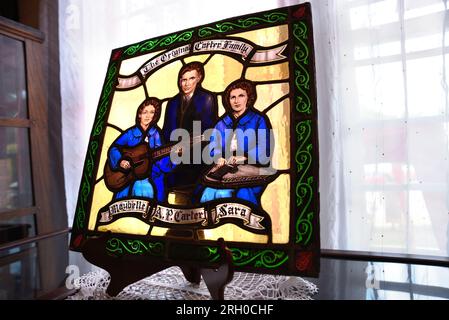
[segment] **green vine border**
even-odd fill
[[[143,54],[157,48],[165,47],[177,42],[187,42],[192,38],[194,30],[185,31],[179,34],[174,34],[166,36],[161,38],[148,40],[128,47],[122,52],[126,59],[132,57],[137,54]]]
[[[218,23],[212,26],[200,27],[198,30],[198,37],[203,38],[215,34],[228,32],[237,29],[245,29],[262,24],[267,23],[272,24],[286,21],[288,16],[286,13],[276,12],[272,12],[259,17],[253,17],[220,23]],[[190,30],[177,34],[177,33],[160,38],[152,39],[133,45],[126,47],[122,54],[124,58],[129,58],[139,54],[143,54],[157,48],[163,48],[178,42],[188,42],[192,37],[195,29]]]
[[[299,213],[295,226],[296,234],[295,243],[300,244],[307,245],[310,241],[313,230],[313,226],[312,222],[314,215],[313,211],[311,211],[311,205],[313,198],[313,186],[314,178],[311,172],[312,158],[313,160],[312,153],[313,147],[311,138],[312,126],[312,120],[306,120],[298,123],[296,127],[297,141],[299,146],[296,152],[295,157],[297,177],[297,181],[295,190],[296,200],[296,206]]]
[[[204,260],[210,262],[215,262],[219,260],[221,256],[219,252],[218,247],[214,247],[204,246],[200,248],[201,252],[201,255]]]
[[[89,144],[83,172],[79,196],[75,215],[76,227],[78,229],[82,229],[85,227],[87,202],[92,191],[95,180],[93,176],[95,161],[99,145],[100,135],[104,128],[106,122],[105,118],[109,105],[111,95],[114,91],[113,88],[118,72],[117,64],[113,61],[108,68],[106,79],[95,120]]]
[[[261,17],[251,17],[244,19],[240,19],[233,21],[218,23],[213,26],[208,26],[199,28],[198,35],[201,38],[207,37],[219,33],[223,33],[235,30],[241,29],[245,29],[265,23],[274,23],[283,22],[287,20],[288,15],[284,13],[276,12],[271,12],[273,13],[266,14]]]
[[[251,266],[257,268],[275,269],[287,263],[289,257],[288,256],[287,252],[280,250],[263,250],[240,248],[230,248],[234,266]],[[220,257],[217,247],[205,247],[211,253],[207,256],[209,262],[213,262],[217,261]]]
[[[158,257],[163,256],[165,248],[164,244],[161,242],[145,242],[137,239],[131,240],[122,240],[118,238],[112,238],[107,241],[106,246],[106,251],[111,254],[116,256],[120,256],[126,254],[150,255]]]
[[[295,107],[297,112],[310,115],[312,112],[312,104],[309,96],[310,94],[310,75],[307,69],[307,65],[309,64],[309,49],[306,41],[308,37],[308,27],[304,22],[300,22],[293,25],[293,33],[295,41],[294,58],[296,68],[294,72],[295,80],[296,92]]]
[[[311,168],[313,157],[312,128],[313,127],[312,120],[304,120],[297,123],[295,128],[298,146],[295,154],[296,174],[297,179],[295,188],[297,217],[295,225],[296,236],[295,237],[295,243],[306,246],[310,241],[313,231],[313,223],[314,213],[311,207],[314,194],[313,184],[314,178]],[[310,52],[307,43],[309,28],[305,22],[300,22],[293,24],[293,34],[295,43],[294,52],[294,56],[295,68],[294,72],[295,94],[295,109],[300,115],[307,116],[312,115],[312,103],[310,97],[310,82],[311,78],[308,69]]]
[[[250,249],[234,248],[230,248],[232,255],[233,261],[235,266],[251,266],[257,268],[275,269],[287,263],[289,257],[287,252],[279,250],[260,250]]]
[[[287,252],[280,250],[262,250],[239,248],[231,248],[233,262],[235,266],[251,266],[257,268],[275,269],[287,263],[289,257]],[[163,256],[166,249],[163,242],[147,242],[135,239],[133,240],[124,240],[117,238],[111,238],[106,245],[106,251],[115,256],[132,255],[142,255]],[[217,262],[221,257],[218,247],[208,246],[203,246],[199,248],[199,255],[201,261],[212,262]]]

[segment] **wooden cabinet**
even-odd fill
[[[32,24],[35,28],[0,16],[0,240],[0,278],[4,279],[10,277],[6,273],[13,269],[19,275],[27,270],[40,279],[33,286],[35,291],[31,297],[50,291],[61,285],[64,279],[68,258],[66,235],[61,237],[61,230],[68,231],[62,168],[62,154],[59,83],[58,12],[57,2],[44,0],[25,2],[18,0],[17,4],[21,22]],[[23,252],[33,252],[33,257],[29,256],[23,260],[25,253],[20,254],[20,261],[27,261],[28,265],[20,264],[20,268],[2,268],[4,261],[17,263],[11,256]],[[11,293],[0,282],[0,294],[5,298],[21,298]],[[58,241],[50,241],[53,234],[58,236]],[[22,274],[21,279],[33,279],[28,275]],[[49,240],[37,241],[48,236]]]

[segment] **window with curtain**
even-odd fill
[[[323,249],[355,250],[386,253],[403,253],[436,256],[448,256],[448,225],[449,219],[448,200],[448,138],[447,51],[448,41],[446,33],[448,7],[445,0],[312,0],[316,62],[320,148],[321,240]],[[87,143],[111,50],[130,43],[226,18],[304,2],[295,0],[250,1],[244,2],[237,0],[220,1],[190,0],[143,1],[103,0],[92,2],[77,0],[60,0],[61,79],[63,112],[64,160],[69,221],[72,222]]]
[[[338,128],[342,147],[342,176],[345,193],[345,219],[347,234],[346,249],[379,252],[386,252],[442,256],[448,256],[448,151],[447,48],[447,2],[439,0],[390,0],[378,1],[357,0],[353,1],[337,1],[336,21],[338,38],[335,45],[338,50],[339,67],[338,80],[340,123]]]

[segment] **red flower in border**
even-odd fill
[[[299,252],[297,255],[296,262],[296,266],[297,270],[301,271],[305,271],[309,269],[311,267],[312,263],[312,252],[308,251],[303,251],[305,252]]]
[[[113,59],[114,61],[118,59],[118,57],[119,59],[122,53],[122,50],[117,50],[113,55],[112,57],[112,61]]]
[[[72,244],[74,248],[76,248],[80,246],[83,239],[83,234],[82,236],[81,234],[77,236],[74,240]]]
[[[305,12],[305,8],[306,7],[302,6],[299,8],[293,13],[293,16],[298,19],[302,18],[303,16],[304,18]]]

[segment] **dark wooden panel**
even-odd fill
[[[44,74],[47,79],[48,126],[49,162],[51,170],[50,183],[50,191],[52,195],[51,207],[52,213],[52,222],[54,225],[54,229],[60,229],[68,227],[67,216],[63,165],[62,134],[62,126],[60,84],[59,50],[58,1],[43,1],[45,5],[45,9],[46,23],[41,25],[42,30],[46,30],[46,40],[44,44],[47,54],[46,66]]]
[[[18,17],[20,22],[27,25],[37,29],[39,28],[39,10],[40,0],[18,0]]]
[[[30,241],[37,241],[40,237],[67,229],[67,217],[66,213],[62,159],[61,110],[59,75],[58,2],[50,0],[19,0],[19,23],[0,17],[0,32],[5,35],[24,42],[27,68],[27,87],[29,114],[29,121],[11,121],[7,119],[0,120],[0,125],[26,127],[30,127],[30,140],[33,189],[35,200],[35,207],[38,236]],[[60,286],[65,276],[65,269],[68,263],[68,250],[66,234],[57,234],[59,238],[55,240],[46,240],[40,241],[37,248],[39,259],[40,281],[42,293],[50,291]],[[9,216],[16,214],[28,214],[27,210],[7,212]],[[8,243],[9,247],[20,246],[25,242]],[[22,22],[35,27],[24,26]]]
[[[50,203],[51,201],[49,177],[50,173],[49,162],[48,132],[47,115],[48,111],[47,106],[47,101],[46,80],[44,76],[43,63],[44,59],[43,54],[43,48],[41,44],[28,40],[24,42],[26,44],[27,76],[27,85],[29,109],[30,117],[35,124],[31,129],[30,138],[31,151],[32,171],[35,198],[38,211],[37,227],[38,233],[42,233],[51,232],[51,218]]]
[[[0,251],[8,250],[14,248],[22,246],[28,244],[36,242],[45,240],[51,238],[63,235],[67,235],[70,231],[69,227],[66,229],[60,230],[53,232],[45,234],[43,234],[33,237],[21,240],[16,241],[6,244],[0,246]],[[54,257],[54,253],[52,251],[52,258]],[[41,250],[38,254],[42,254]],[[41,255],[41,259],[42,261],[42,257]]]
[[[36,113],[31,117],[36,122],[36,128],[33,127],[40,136],[33,146],[40,163],[38,174],[33,173],[35,184],[36,198],[41,197],[41,204],[35,204],[40,208],[37,216],[38,234],[49,233],[59,230],[65,230],[68,224],[66,210],[62,161],[61,107],[59,69],[58,1],[48,0],[39,0],[39,28],[45,35],[45,40],[40,48],[35,41],[29,54],[43,57],[42,65],[34,71],[42,73],[43,86],[35,88],[41,90],[38,100],[33,101]],[[48,240],[40,241],[38,245],[40,270],[41,270],[41,293],[49,292],[60,286],[65,277],[65,270],[68,264],[67,235],[60,235],[58,240]],[[53,259],[56,254],[58,259]]]
[[[16,118],[14,119],[10,119],[0,118],[0,126],[17,127],[29,127],[32,125],[32,121],[31,121],[27,119],[20,119]]]
[[[26,248],[16,253],[2,257],[0,259],[0,267],[6,266],[15,262],[23,259],[33,253],[33,249],[35,252],[35,247],[31,247],[33,248]]]
[[[25,25],[5,18],[0,16],[0,30],[2,30],[2,33],[8,36],[21,40],[29,39],[37,42],[42,43],[45,38],[44,33],[39,30]]]
[[[29,215],[34,214],[37,212],[37,207],[30,207],[26,208],[22,208],[14,210],[2,211],[0,211],[0,221],[2,221],[9,220],[14,218],[21,217]]]

